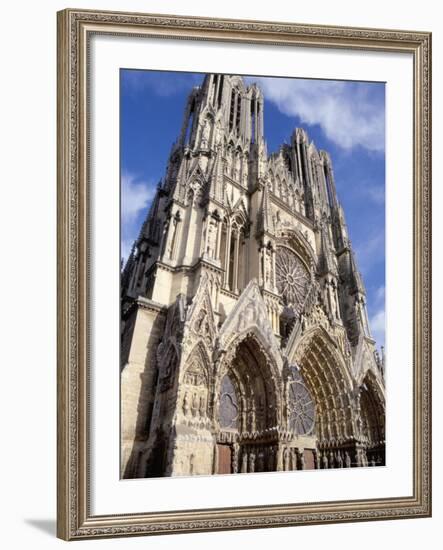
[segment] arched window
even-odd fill
[[[223,86],[224,79],[224,75],[221,75],[220,78],[219,82],[218,95],[218,108],[220,108],[222,104]]]
[[[239,419],[239,410],[237,397],[234,386],[230,377],[226,374],[223,378],[221,384],[219,415],[219,419],[220,427],[224,429],[238,429]]]
[[[244,286],[246,278],[245,253],[245,238],[244,219],[238,214],[229,225],[225,220],[222,225],[221,244],[221,254],[220,252],[221,265],[224,270],[224,287],[231,291],[236,293],[242,290]]]
[[[324,174],[326,190],[329,206],[332,206],[332,195],[329,176],[327,165],[325,163],[324,168]]]
[[[233,89],[231,93],[230,115],[229,118],[229,130],[232,131],[234,126],[235,115],[236,91]]]
[[[212,85],[211,96],[211,102],[214,106],[216,99],[217,85],[218,83],[219,75],[213,75]]]
[[[234,225],[231,232],[231,236],[229,252],[228,275],[228,280],[229,288],[234,292],[234,276],[235,266],[235,254],[236,240],[238,233],[238,229],[236,225]]]
[[[301,313],[310,283],[310,279],[309,274],[305,266],[296,253],[291,249],[285,246],[278,246],[276,254],[276,286],[285,306],[292,308],[297,315]]]
[[[236,122],[236,132],[238,135],[240,131],[241,113],[241,102],[242,102],[240,94],[237,97],[237,103]]]
[[[253,99],[251,102],[251,143],[255,143],[256,123],[256,118],[255,107],[256,103]]]
[[[300,373],[296,367],[291,367],[292,378],[289,383],[288,410],[289,429],[299,435],[305,435],[310,434],[314,431],[315,425],[315,405],[311,395]]]
[[[278,175],[277,174],[275,182],[276,180],[276,184],[275,193],[280,199],[282,195],[282,188],[280,179]]]
[[[191,137],[192,129],[194,121],[195,107],[195,100],[194,100],[191,105],[188,120],[185,136],[185,145],[189,145]]]

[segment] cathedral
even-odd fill
[[[138,237],[121,272],[121,478],[201,475],[378,466],[385,465],[385,404],[384,355],[377,352],[368,321],[365,288],[350,241],[343,210],[337,196],[331,159],[327,152],[317,149],[303,128],[297,128],[277,152],[268,155],[264,133],[264,97],[260,88],[235,75],[207,74],[201,85],[190,90],[179,137],[172,147],[167,166]]]

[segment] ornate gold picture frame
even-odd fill
[[[320,26],[270,22],[93,11],[69,9],[58,13],[58,345],[58,536],[64,540],[135,535],[146,535],[391,519],[426,517],[431,515],[431,173],[431,33],[423,32]],[[413,293],[405,298],[412,303],[413,330],[410,335],[412,358],[412,465],[410,473],[412,495],[379,498],[239,506],[173,510],[155,509],[149,512],[98,514],[92,513],[90,441],[93,436],[91,417],[91,330],[94,320],[91,310],[91,242],[92,222],[90,149],[91,145],[91,121],[90,88],[93,69],[90,56],[91,38],[97,35],[155,40],[174,39],[223,44],[245,44],[263,46],[299,47],[353,51],[409,54],[413,60],[413,149],[412,235],[404,235],[412,252]]]

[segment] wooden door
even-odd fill
[[[230,445],[222,444],[217,444],[218,460],[218,467],[217,474],[229,474],[233,473],[232,470],[232,451]]]
[[[304,461],[304,469],[315,469],[315,461],[314,454],[313,450],[305,449],[303,453]]]

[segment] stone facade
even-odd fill
[[[385,465],[385,412],[384,361],[377,353],[368,323],[365,290],[349,239],[343,210],[337,197],[331,160],[326,152],[317,150],[303,129],[298,128],[278,152],[268,156],[263,131],[263,94],[256,85],[246,86],[241,76],[207,74],[201,87],[192,89],[187,103],[181,133],[171,152],[165,176],[158,186],[153,203],[122,273],[121,408],[121,475],[125,478]]]

